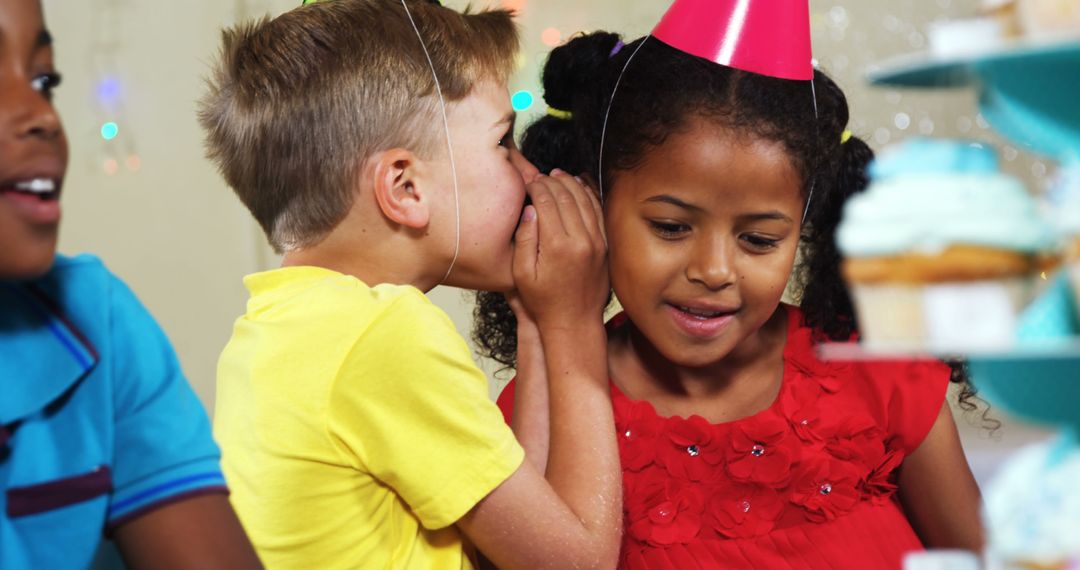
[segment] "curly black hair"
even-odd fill
[[[621,38],[614,33],[598,32],[576,37],[551,52],[543,71],[544,100],[550,107],[570,112],[570,119],[547,115],[527,127],[521,145],[523,154],[544,173],[556,167],[603,181],[603,191],[609,190],[619,175],[639,167],[649,152],[702,117],[718,127],[783,145],[802,179],[804,197],[810,201],[800,240],[800,261],[793,274],[806,324],[823,340],[845,341],[858,331],[856,314],[840,273],[841,256],[835,244],[835,234],[846,199],[868,186],[867,166],[874,156],[869,146],[856,136],[843,141],[849,113],[846,97],[840,87],[822,71],[815,71],[812,83],[774,78],[726,67],[685,53],[648,36],[620,48]],[[512,369],[516,363],[516,321],[502,294],[482,292],[477,294],[473,335],[481,353]],[[952,381],[963,385],[960,395],[961,407],[970,412],[974,393],[962,363],[954,363]],[[600,154],[605,117],[607,121],[602,158]]]

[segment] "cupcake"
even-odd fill
[[[1053,214],[1055,224],[1062,237],[1065,269],[1076,297],[1078,307],[1080,307],[1080,161],[1075,161],[1062,166],[1049,190],[1048,198]],[[1080,313],[1076,316],[1080,319]]]
[[[1038,206],[1019,181],[999,171],[996,154],[986,146],[969,142],[914,139],[883,153],[870,167],[871,186],[846,204],[836,239],[843,258],[843,272],[854,302],[863,341],[873,346],[949,351],[1001,348],[1012,345],[1018,316],[1032,297],[1035,282],[1055,247],[1055,234],[1039,213]]]
[[[1018,10],[1022,27],[1026,36],[1036,38],[1041,37],[1074,36],[1080,35],[1080,3],[1076,0],[1018,0]]]

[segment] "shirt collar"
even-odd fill
[[[0,384],[5,394],[0,400],[0,424],[8,424],[36,413],[58,398],[93,369],[99,359],[97,351],[85,336],[71,321],[56,302],[34,283],[0,283]]]
[[[288,266],[245,276],[243,281],[250,294],[248,305],[249,312],[255,312],[281,300],[306,290],[316,283],[331,280],[342,280],[358,282],[354,277],[347,276],[335,271],[321,267],[307,266]]]

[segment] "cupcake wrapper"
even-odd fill
[[[1014,344],[1017,318],[1031,298],[1033,287],[1030,278],[918,285],[886,284],[854,284],[852,294],[858,316],[862,340],[868,345],[889,349],[928,349],[938,351],[961,351],[1005,348]]]

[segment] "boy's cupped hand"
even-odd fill
[[[608,295],[608,276],[606,262],[606,240],[603,227],[601,207],[593,192],[575,177],[556,169],[548,176],[539,176],[525,188],[533,203],[525,208],[521,223],[515,235],[513,274],[520,299],[540,328],[572,328],[586,319],[602,314]]]

